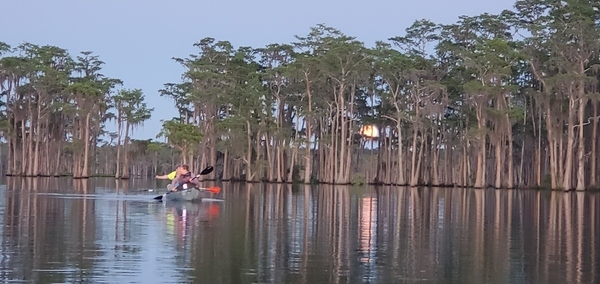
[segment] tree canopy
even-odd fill
[[[598,80],[600,5],[589,1],[521,0],[502,13],[459,17],[455,23],[444,25],[419,18],[403,31],[377,42],[370,48],[356,38],[324,24],[316,25],[290,43],[276,43],[261,47],[235,46],[228,41],[207,37],[195,43],[196,53],[174,60],[185,68],[180,82],[166,82],[158,94],[172,99],[178,110],[175,118],[165,121],[159,137],[166,137],[167,145],[145,148],[148,156],[143,167],[157,169],[156,150],[163,149],[197,169],[211,164],[220,166],[210,177],[251,181],[350,183],[363,179],[371,183],[409,185],[452,185],[482,187],[547,187],[566,190],[597,187]],[[14,174],[37,174],[51,168],[86,176],[86,158],[94,155],[106,121],[116,119],[125,130],[124,150],[130,152],[129,130],[149,119],[151,111],[138,90],[115,91],[120,81],[99,74],[103,62],[87,51],[73,59],[64,49],[23,44],[14,48],[0,43],[0,81],[3,101],[0,105],[0,133],[7,141],[8,172]],[[370,140],[360,136],[359,131],[366,124],[379,128],[379,137]],[[55,167],[49,167],[47,160],[58,161]],[[134,165],[126,164],[123,169],[128,173]]]

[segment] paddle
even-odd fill
[[[201,175],[206,175],[212,172],[215,169],[211,166],[208,166],[197,175],[193,178],[191,179],[193,180],[197,178]],[[162,199],[164,195],[158,195],[160,196],[156,196],[154,199],[158,200],[162,200]],[[165,194],[168,194],[173,191],[170,191]],[[220,188],[218,192],[217,190],[217,194],[220,190]],[[211,192],[213,192],[212,190]]]
[[[220,187],[210,187],[208,188],[196,188],[199,190],[208,191],[214,194],[218,194],[220,191],[221,190]]]
[[[196,187],[197,190],[203,191],[207,191],[213,194],[219,194],[217,193],[221,192],[221,188],[217,186],[213,186],[211,187],[199,187],[201,188]]]
[[[196,176],[196,178],[201,175],[206,175],[212,172],[215,169],[211,166],[209,166],[207,167]]]

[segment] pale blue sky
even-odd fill
[[[514,0],[428,0],[415,1],[367,0],[325,1],[307,0],[298,2],[269,0],[261,1],[206,1],[176,0],[168,1],[144,0],[51,0],[4,0],[0,5],[2,12],[0,34],[0,40],[14,46],[25,41],[40,45],[55,45],[68,50],[73,56],[82,51],[92,51],[106,63],[103,72],[106,76],[123,79],[125,88],[142,88],[150,106],[155,108],[151,120],[133,134],[133,138],[140,139],[154,138],[161,128],[160,119],[169,119],[177,115],[172,101],[157,94],[164,83],[179,82],[183,70],[171,57],[184,57],[196,51],[192,44],[205,37],[212,37],[218,40],[229,40],[235,47],[242,46],[262,47],[271,43],[288,43],[294,41],[294,35],[306,35],[311,27],[321,23],[338,29],[370,46],[376,41],[403,34],[404,30],[416,20],[425,18],[437,23],[451,23],[456,21],[459,15],[477,15],[485,12],[494,13],[513,8]],[[116,130],[111,124],[109,130]]]

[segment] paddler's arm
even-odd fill
[[[199,187],[200,186],[199,175],[196,175],[195,177],[190,180],[190,182],[195,184],[196,187]]]
[[[176,176],[176,171],[174,171],[166,175],[156,175],[155,178],[158,179],[168,179],[173,180]]]

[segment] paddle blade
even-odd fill
[[[215,169],[211,166],[206,167],[203,171],[200,171],[202,172],[198,175],[206,175],[212,172]]]
[[[162,200],[163,196],[164,195],[160,195],[158,196],[157,196],[153,199],[158,200]]]
[[[209,191],[214,194],[218,194],[220,191],[221,190],[220,187],[211,187],[206,189],[208,191]]]

